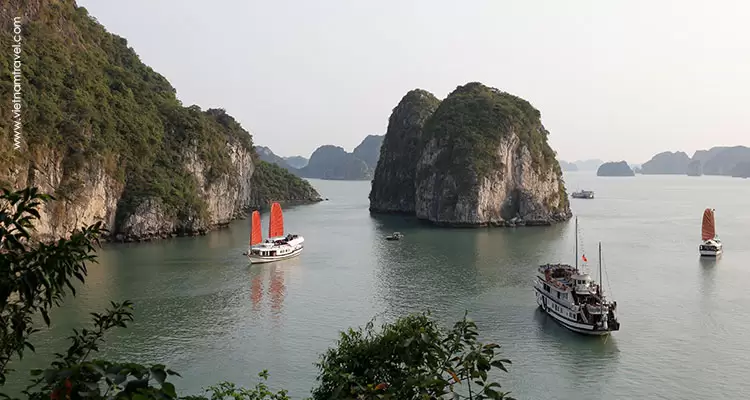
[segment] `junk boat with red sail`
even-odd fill
[[[282,210],[280,204],[275,202],[271,207],[268,238],[264,241],[262,237],[262,229],[260,215],[258,211],[253,211],[251,218],[251,235],[248,252],[246,254],[252,264],[273,262],[297,256],[301,253],[304,247],[304,239],[301,235],[293,234],[284,235],[284,223]]]
[[[620,326],[616,313],[617,303],[610,301],[605,297],[602,282],[602,267],[601,244],[599,242],[599,283],[594,282],[589,274],[578,268],[578,222],[576,218],[576,261],[575,266],[564,264],[548,264],[540,266],[534,282],[535,295],[539,307],[559,323],[570,330],[581,334],[602,336],[619,330]],[[581,258],[587,262],[585,254]]]
[[[701,236],[703,241],[699,248],[700,256],[716,257],[722,254],[723,250],[723,246],[716,234],[715,227],[715,210],[706,207],[703,214]]]

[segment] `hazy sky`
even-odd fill
[[[717,145],[750,144],[750,1],[559,1],[519,1],[297,0],[254,1],[244,0],[131,0],[125,1],[77,0],[110,31],[126,38],[144,62],[168,78],[185,105],[198,104],[203,108],[223,107],[254,135],[255,143],[271,147],[278,155],[309,155],[319,144],[337,144],[350,151],[368,134],[384,134],[391,110],[408,90],[421,87],[442,98],[457,86],[475,80],[525,98],[541,111],[551,142],[560,159],[598,158],[642,163],[661,150],[682,150],[688,152]]]

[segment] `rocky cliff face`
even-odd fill
[[[700,160],[696,159],[697,160],[693,160],[688,164],[686,172],[688,176],[700,176],[703,174],[702,169],[702,164]]]
[[[412,186],[408,180],[413,175],[414,211],[417,217],[440,225],[455,226],[513,225],[517,224],[544,225],[570,218],[571,214],[558,162],[547,142],[548,133],[541,124],[539,112],[523,99],[477,83],[470,83],[459,87],[446,98],[425,121],[422,134],[413,152],[399,151],[390,145],[392,135],[396,136],[402,129],[388,129],[378,169],[383,165],[383,173],[375,177],[371,199],[371,211],[391,211],[382,205],[403,205],[393,201],[383,203],[377,193],[388,187],[393,197],[400,191],[407,197]],[[415,165],[411,174],[400,169],[386,167],[395,161],[402,161],[401,168]],[[394,111],[390,124],[400,123],[401,104]],[[418,156],[415,164],[407,163],[408,158]],[[407,204],[400,211],[410,211]]]
[[[308,159],[304,157],[300,156],[292,156],[288,157],[283,158],[289,166],[294,167],[292,168],[300,169],[304,167],[308,164]]]
[[[200,158],[195,150],[187,151],[185,155],[185,167],[196,181],[197,195],[205,206],[204,213],[186,217],[177,215],[158,197],[149,197],[142,199],[139,205],[120,220],[115,227],[113,239],[119,241],[146,240],[194,234],[202,234],[209,230],[226,225],[233,220],[243,215],[246,209],[252,205],[251,195],[253,191],[250,183],[255,167],[252,152],[238,144],[228,144],[226,150],[231,162],[231,172],[210,181],[207,179],[209,168]]]
[[[226,224],[254,203],[254,193],[265,185],[284,189],[296,184],[283,176],[271,182],[251,182],[256,164],[251,135],[222,109],[201,110],[198,106],[184,107],[175,96],[175,90],[166,79],[142,63],[125,39],[109,33],[84,9],[71,0],[54,1],[31,0],[19,2],[0,2],[0,16],[21,16],[24,33],[23,107],[24,113],[22,147],[13,150],[10,120],[12,85],[0,80],[0,162],[0,184],[17,188],[35,186],[58,199],[43,207],[36,233],[38,239],[53,239],[67,234],[72,229],[102,221],[114,240],[148,240],[153,238],[202,233],[209,229]],[[0,65],[11,65],[12,52],[0,53]],[[0,35],[0,45],[10,48],[7,35]],[[275,191],[277,197],[283,197],[284,192]]]
[[[298,168],[293,166],[288,163],[286,159],[275,154],[270,148],[263,146],[255,146],[255,150],[258,155],[260,160],[274,164],[279,166],[296,175],[299,174]]]
[[[712,175],[737,176],[738,171],[742,170],[742,164],[750,162],[750,148],[744,146],[724,147],[714,147],[708,150],[697,150],[691,159],[683,152],[666,152],[660,153],[653,157],[648,163],[644,164],[644,168],[643,173],[658,174],[686,174],[690,176]],[[647,164],[649,168],[647,172]]]
[[[737,165],[746,162],[750,162],[750,148],[743,146],[733,146],[735,147],[713,148],[708,151],[708,154],[715,154],[711,157],[702,162],[703,172],[706,175],[724,175],[729,176],[733,175],[734,170]]]
[[[203,212],[187,217],[176,214],[174,208],[156,196],[146,196],[138,199],[138,203],[132,207],[122,207],[125,184],[108,173],[103,165],[89,164],[75,174],[79,177],[73,184],[63,166],[64,159],[59,152],[47,149],[39,151],[36,160],[15,165],[11,175],[3,178],[14,187],[36,186],[43,192],[53,194],[56,199],[42,207],[35,237],[40,240],[50,240],[67,235],[71,230],[102,221],[105,228],[110,231],[109,239],[117,241],[138,241],[177,236],[201,234],[207,231],[227,224],[242,214],[252,203],[250,180],[254,170],[253,153],[235,142],[227,145],[226,151],[232,162],[232,171],[208,182],[208,168],[194,150],[185,152],[185,167],[196,181],[197,195],[204,207]]]
[[[374,212],[385,212],[413,214],[415,210],[415,188],[417,164],[422,149],[421,139],[425,123],[437,108],[440,102],[436,97],[427,91],[418,89],[408,92],[394,109],[390,117],[386,135],[383,140],[370,194],[370,210]]]
[[[635,174],[626,161],[621,161],[617,162],[608,162],[601,165],[597,171],[597,176],[609,176],[620,177],[635,176]]]
[[[641,173],[646,174],[677,174],[684,175],[687,171],[688,165],[691,161],[690,157],[684,152],[663,152],[656,155],[650,160],[641,166]]]
[[[307,165],[299,171],[300,176],[311,178],[327,179],[334,180],[363,180],[371,178],[371,170],[365,161],[358,158],[351,153],[346,152],[342,147],[330,145],[324,145],[315,150],[311,156]]]
[[[43,193],[54,194],[57,200],[44,204],[40,209],[40,219],[36,226],[36,237],[42,240],[49,240],[67,235],[71,230],[100,221],[109,229],[114,228],[117,205],[125,186],[105,172],[102,165],[92,164],[78,172],[81,179],[75,186],[73,195],[68,195],[66,190],[57,190],[65,187],[65,172],[63,166],[63,157],[60,152],[46,148],[37,148],[29,162],[14,162],[7,174],[0,174],[0,178],[9,186],[16,188],[36,186]]]
[[[743,162],[739,163],[732,169],[731,174],[732,177],[749,178],[750,178],[750,162]]]
[[[383,135],[369,135],[351,152],[354,156],[364,161],[373,172],[377,165],[384,137]]]

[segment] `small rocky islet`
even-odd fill
[[[612,177],[630,177],[635,176],[635,172],[631,168],[626,161],[620,161],[616,162],[607,162],[603,164],[598,168],[597,172],[597,176]]]
[[[549,133],[542,124],[540,112],[524,99],[476,82],[458,87],[442,101],[427,91],[416,89],[407,93],[393,111],[383,143],[369,198],[371,213],[397,213],[411,215],[438,225],[454,227],[545,225],[567,220],[572,217],[560,166],[547,140]]]

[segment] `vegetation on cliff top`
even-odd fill
[[[540,172],[552,171],[559,176],[561,171],[554,152],[547,142],[548,131],[542,126],[540,119],[541,115],[530,103],[516,96],[486,86],[480,83],[474,82],[456,88],[440,105],[425,126],[424,140],[437,139],[445,148],[437,162],[437,166],[450,168],[454,166],[464,169],[468,166],[467,176],[463,177],[462,182],[473,182],[484,177],[492,171],[502,167],[502,163],[497,156],[497,149],[500,141],[508,135],[515,133],[523,146],[530,151],[534,168]]]
[[[425,123],[441,103],[432,93],[421,89],[415,89],[408,92],[393,109],[389,119],[388,127],[381,146],[369,196],[371,211],[404,212],[414,212],[415,206],[415,175],[417,165],[422,148],[422,137]]]
[[[197,194],[197,182],[183,166],[186,153],[195,152],[207,167],[208,182],[227,173],[232,165],[225,145],[231,142],[251,151],[251,135],[221,109],[203,111],[197,106],[183,107],[175,95],[175,90],[165,78],[143,63],[124,38],[109,33],[82,7],[76,7],[73,1],[49,2],[38,11],[29,9],[19,13],[31,17],[23,25],[23,54],[24,138],[27,151],[12,153],[9,110],[12,97],[12,51],[0,52],[0,96],[4,105],[0,110],[0,141],[4,141],[0,156],[3,166],[25,161],[34,164],[50,154],[62,155],[64,176],[56,194],[60,198],[73,197],[86,179],[87,166],[100,167],[126,185],[121,205],[126,211],[147,197],[158,197],[179,217],[201,214],[205,206]],[[0,47],[11,49],[10,35],[0,35]]]
[[[260,160],[256,163],[256,167],[251,179],[252,196],[256,206],[263,206],[275,201],[304,202],[312,202],[322,200],[319,194],[308,181],[298,177],[287,170],[277,165],[264,161]]]
[[[351,329],[341,334],[337,346],[328,350],[317,365],[319,386],[313,390],[313,399],[337,400],[354,399],[400,399],[409,400],[445,398],[449,395],[454,399],[510,399],[491,378],[497,370],[507,371],[510,360],[500,358],[498,344],[480,342],[477,325],[465,317],[450,329],[443,328],[427,314],[415,314],[385,324],[378,331],[372,322],[363,329]],[[99,224],[74,231],[67,237],[49,245],[29,240],[29,232],[37,221],[39,205],[48,198],[33,188],[17,192],[3,191],[0,195],[0,365],[0,390],[5,384],[11,361],[22,357],[28,351],[36,351],[32,341],[40,323],[51,325],[51,311],[61,305],[67,294],[75,295],[74,282],[85,283],[89,264],[97,262],[95,252],[101,232]],[[263,380],[250,390],[225,382],[207,388],[206,395],[179,395],[174,383],[180,375],[163,365],[144,365],[126,361],[133,355],[123,354],[117,362],[95,358],[105,341],[105,335],[115,329],[126,328],[133,319],[133,303],[114,303],[103,313],[92,313],[93,329],[75,330],[70,338],[71,344],[67,351],[57,352],[47,368],[32,370],[30,384],[22,393],[27,399],[159,400],[289,400],[285,390],[274,392],[264,383],[268,375],[265,370],[258,375]],[[0,398],[11,398],[1,391]]]

